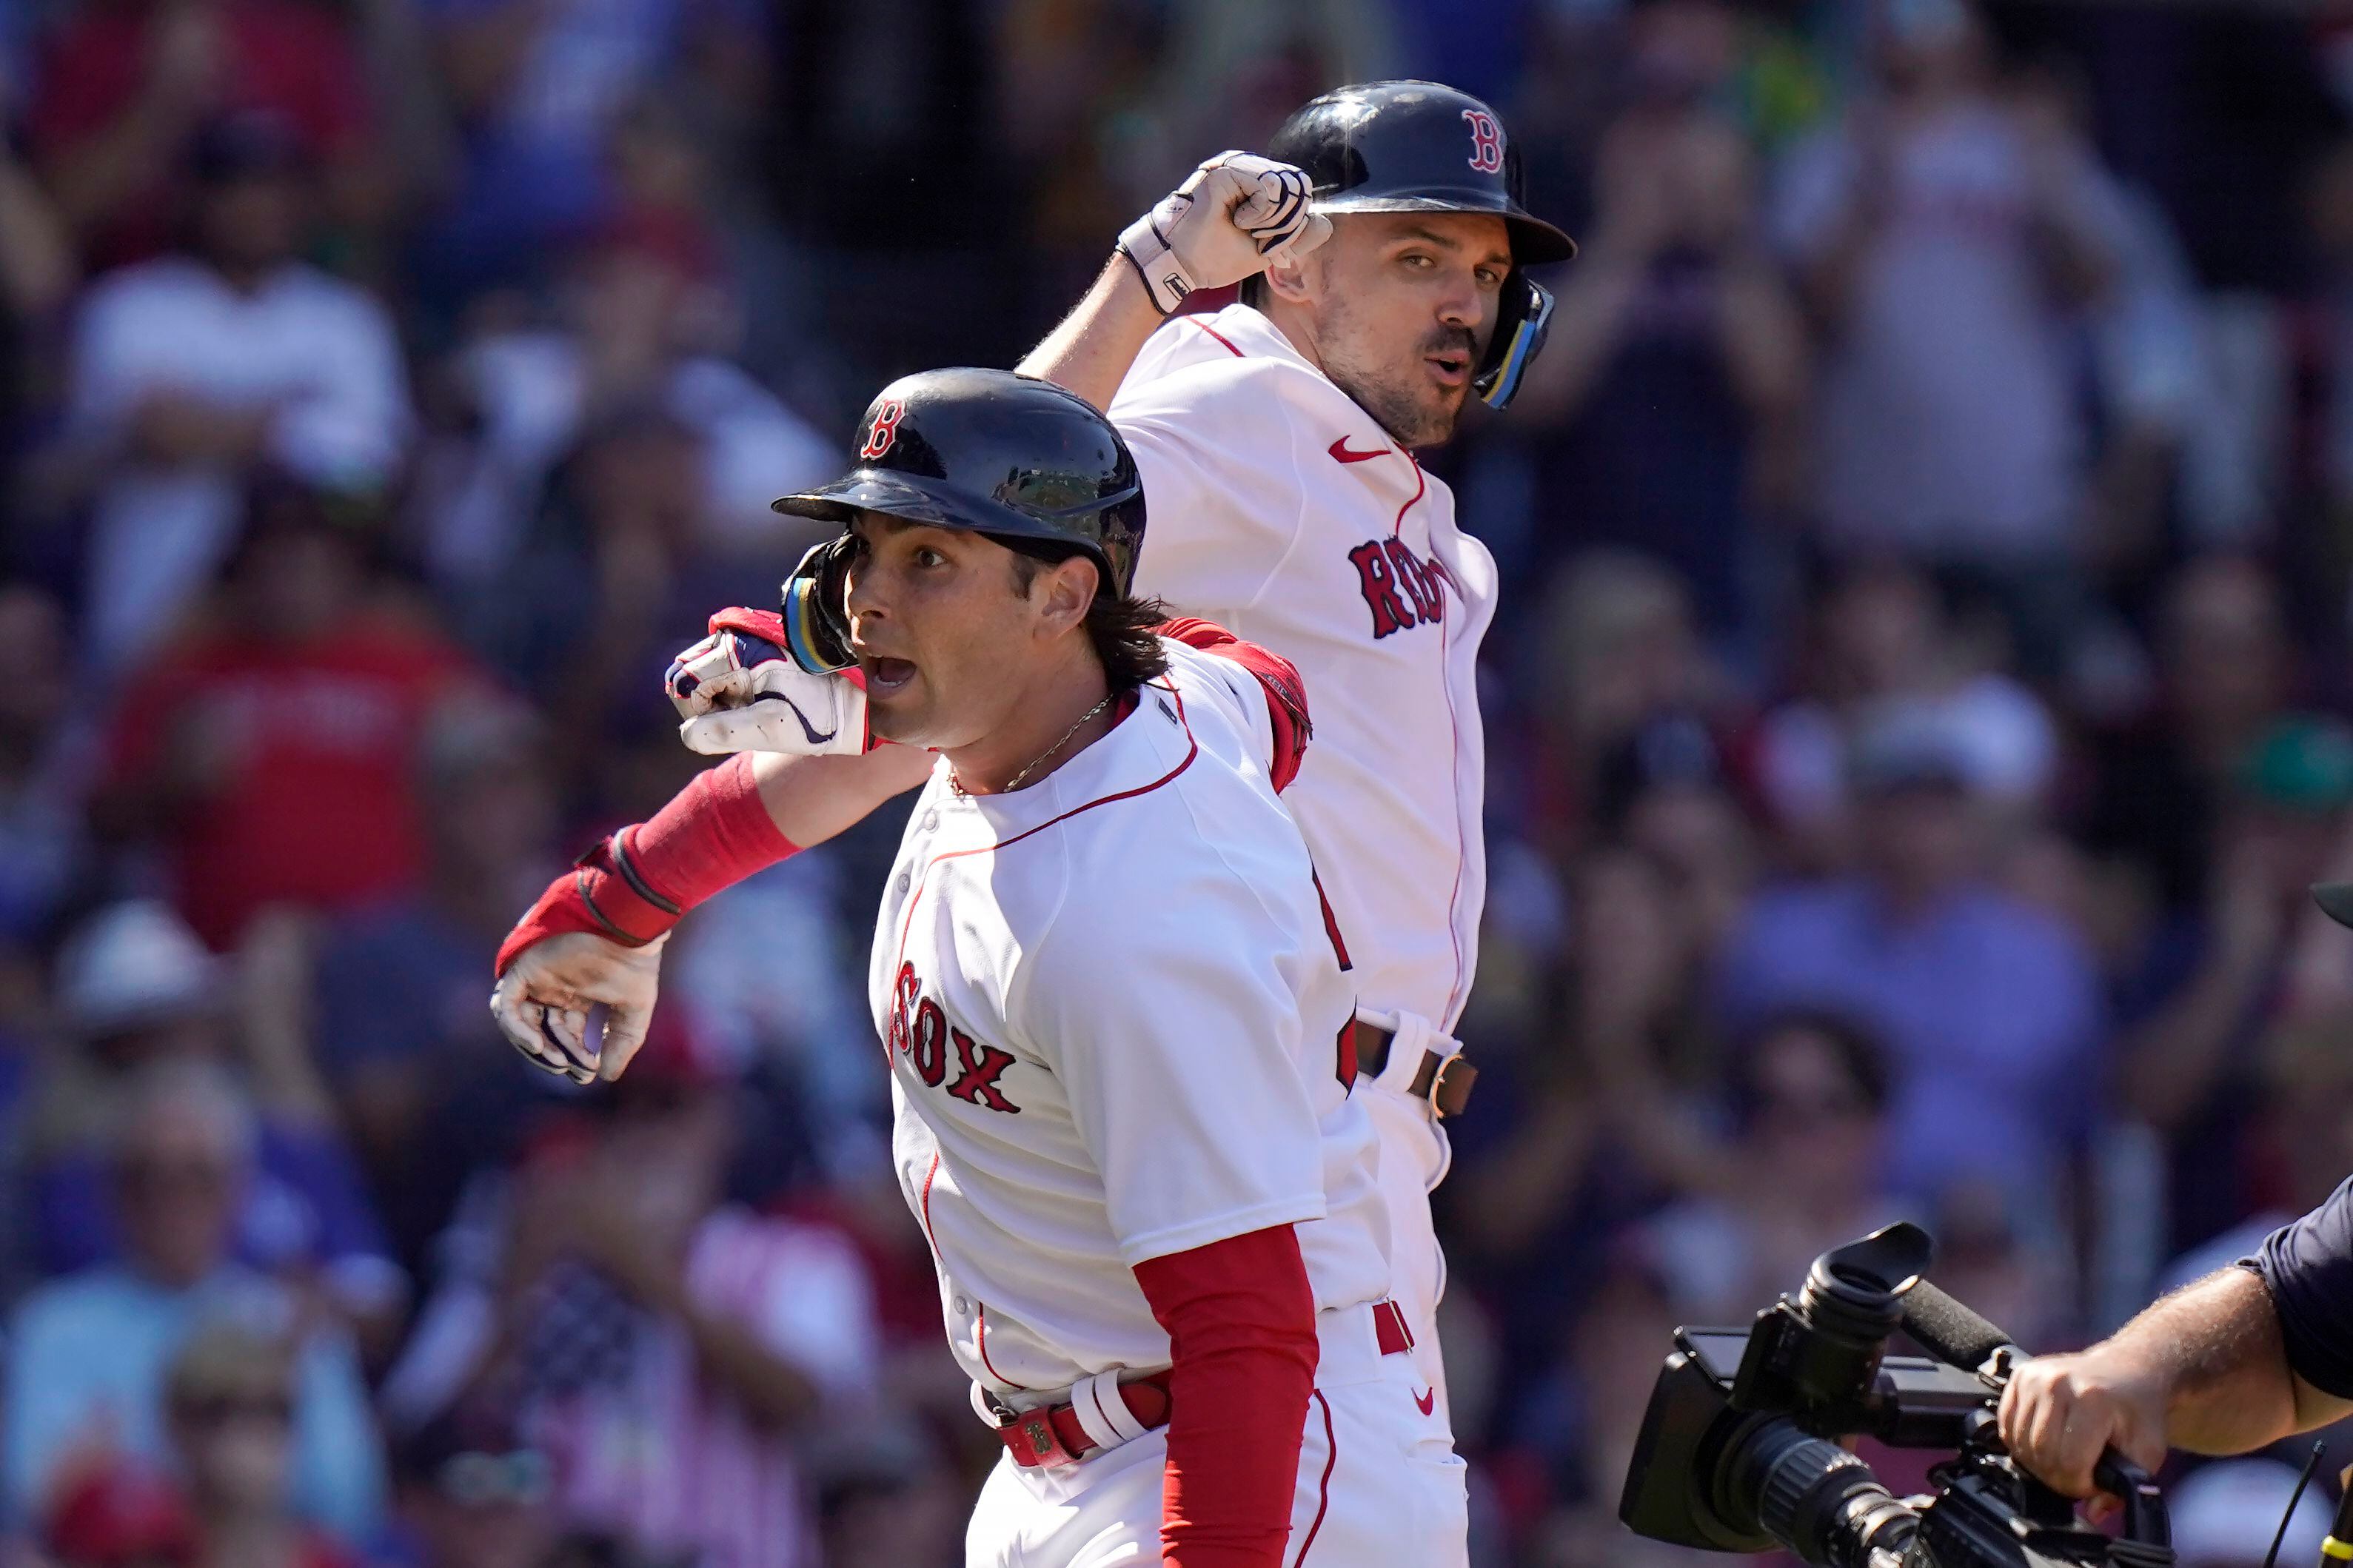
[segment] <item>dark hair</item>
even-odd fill
[[[1240,303],[1263,311],[1268,295],[1268,287],[1263,271],[1251,275],[1242,279],[1239,287],[1239,300]]]
[[[1130,690],[1164,673],[1168,666],[1156,629],[1170,618],[1170,612],[1158,598],[1109,594],[1099,572],[1097,591],[1090,604],[1082,626],[1113,691]],[[1057,559],[1034,544],[1014,545],[1014,582],[1017,592],[1026,594],[1040,567]],[[1074,550],[1060,552],[1060,560],[1079,552]]]
[[[1796,1031],[1818,1036],[1829,1044],[1847,1081],[1858,1091],[1866,1109],[1874,1116],[1884,1113],[1890,1094],[1887,1050],[1877,1032],[1846,1013],[1817,1007],[1796,1007],[1773,1013],[1747,1032],[1736,1049],[1730,1064],[1731,1097],[1736,1120],[1744,1129],[1752,1125],[1762,1104],[1757,1066],[1765,1045],[1778,1037]]]

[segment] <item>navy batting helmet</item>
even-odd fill
[[[1083,553],[1097,565],[1100,592],[1124,597],[1131,588],[1146,520],[1143,490],[1134,458],[1108,419],[1082,398],[1047,381],[997,369],[953,367],[905,376],[883,388],[860,420],[850,471],[825,487],[776,500],[775,510],[841,524],[844,534],[809,550],[785,585],[783,610],[789,651],[801,668],[823,674],[855,663],[847,640],[846,575],[850,555],[848,524],[862,510],[935,527],[977,531],[1019,552],[1051,559]]]
[[[1504,407],[1544,341],[1553,303],[1551,294],[1525,275],[1525,267],[1569,259],[1577,247],[1565,232],[1528,212],[1523,204],[1523,177],[1517,151],[1508,143],[1500,117],[1482,100],[1441,84],[1413,79],[1351,85],[1321,96],[1296,110],[1274,133],[1267,155],[1303,169],[1312,180],[1314,207],[1320,212],[1465,212],[1495,214],[1505,221],[1515,267],[1504,285],[1495,328],[1473,378],[1473,391],[1493,407]]]

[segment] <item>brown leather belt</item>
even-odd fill
[[[1084,1429],[1071,1402],[1017,1413],[992,1394],[982,1395],[997,1414],[997,1433],[1018,1467],[1044,1468],[1077,1463],[1100,1447]],[[1118,1384],[1118,1391],[1131,1415],[1147,1432],[1166,1426],[1169,1421],[1171,1370],[1163,1370]],[[1384,1356],[1409,1352],[1415,1342],[1401,1310],[1392,1300],[1372,1304],[1377,1346]]]
[[[1425,1049],[1422,1060],[1406,1091],[1411,1097],[1428,1101],[1440,1121],[1460,1114],[1467,1104],[1479,1070],[1458,1052],[1445,1056]],[[1354,1037],[1358,1070],[1363,1077],[1377,1078],[1387,1068],[1395,1032],[1358,1018],[1354,1025]]]

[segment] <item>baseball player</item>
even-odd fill
[[[1449,1165],[1441,1117],[1458,1110],[1473,1075],[1451,1036],[1472,980],[1483,894],[1483,751],[1475,679],[1477,651],[1496,604],[1496,569],[1485,546],[1457,529],[1451,490],[1419,467],[1412,451],[1448,439],[1469,395],[1502,408],[1542,342],[1552,300],[1523,269],[1573,255],[1569,237],[1524,209],[1517,160],[1495,112],[1477,99],[1430,82],[1351,86],[1308,103],[1278,129],[1267,153],[1309,176],[1312,213],[1331,222],[1330,240],[1260,258],[1217,205],[1180,192],[1125,232],[1116,256],[1080,306],[1022,364],[1105,407],[1134,452],[1158,521],[1139,571],[1139,587],[1294,660],[1316,695],[1317,742],[1287,796],[1349,943],[1361,1005],[1356,1040],[1383,1138],[1397,1291],[1409,1316],[1423,1378],[1444,1397],[1434,1316],[1445,1272],[1427,1200]],[[1241,304],[1164,321],[1192,289],[1242,279]]]
[[[935,1257],[949,1342],[1007,1447],[968,1527],[967,1563],[1008,1568],[1164,1560],[1186,1568],[1464,1562],[1463,1468],[1408,1358],[1411,1335],[1389,1292],[1377,1140],[1357,1086],[1347,960],[1297,829],[1277,798],[1306,752],[1305,698],[1289,664],[1198,621],[1154,629],[1160,609],[1129,595],[1145,514],[1135,461],[1104,416],[1062,388],[1003,371],[953,370],[903,378],[869,408],[850,474],[777,508],[844,527],[795,574],[783,616],[733,612],[672,670],[691,742],[712,750],[757,748],[705,773],[650,821],[617,832],[551,888],[503,946],[493,1007],[509,1036],[543,1065],[582,1079],[617,1075],[642,1036],[666,932],[687,908],[856,816],[842,806],[923,783],[877,917],[869,994],[893,1080],[897,1173]],[[600,1044],[588,1039],[589,1005],[613,1009]]]
[[[1478,647],[1495,608],[1496,568],[1485,547],[1456,528],[1451,491],[1419,468],[1412,450],[1448,439],[1469,395],[1503,408],[1543,341],[1552,298],[1523,269],[1573,256],[1574,243],[1523,207],[1519,167],[1496,113],[1481,100],[1438,84],[1408,80],[1348,87],[1309,102],[1278,129],[1266,158],[1231,152],[1212,159],[1121,237],[1116,254],[1079,307],[1020,366],[1105,407],[1134,454],[1159,520],[1137,580],[1179,612],[1215,621],[1295,662],[1318,694],[1319,741],[1288,795],[1351,951],[1360,1007],[1352,1037],[1381,1136],[1396,1292],[1408,1315],[1427,1395],[1444,1407],[1443,1370],[1433,1318],[1445,1274],[1427,1199],[1450,1161],[1440,1119],[1461,1109],[1475,1074],[1451,1037],[1472,978],[1483,892],[1483,750],[1474,678]],[[1243,302],[1210,314],[1168,317],[1190,292],[1240,282]],[[709,712],[690,724],[690,744],[725,746],[725,716]]]

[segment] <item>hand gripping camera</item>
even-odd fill
[[[1820,1256],[1796,1298],[1785,1296],[1746,1329],[1682,1329],[1655,1385],[1629,1470],[1619,1516],[1635,1533],[1676,1545],[1752,1553],[1784,1548],[1828,1568],[2042,1568],[2094,1564],[2157,1568],[2174,1562],[2164,1501],[2147,1476],[2110,1449],[2094,1473],[2101,1486],[2125,1501],[2121,1539],[2080,1527],[2072,1503],[2012,1464],[1998,1435],[1995,1409],[2018,1352],[2005,1334],[1923,1279],[1934,1250],[1926,1231],[1898,1224]],[[1899,1500],[1837,1439],[1865,1434],[1890,1447],[1954,1451],[1931,1472],[1932,1494]],[[1885,1355],[1887,1339],[1901,1327],[1937,1359]]]

